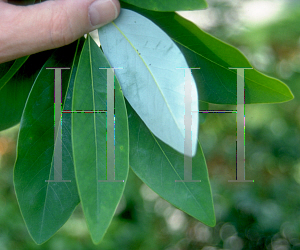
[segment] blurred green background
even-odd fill
[[[214,228],[208,227],[177,209],[159,197],[137,178],[131,170],[124,194],[111,225],[102,242],[96,246],[92,244],[81,209],[80,204],[70,219],[50,240],[41,246],[37,245],[31,240],[20,213],[13,188],[13,172],[18,126],[0,133],[0,250],[22,249],[68,250],[113,249],[130,250],[157,250],[162,249],[171,250],[262,249],[279,250],[300,249],[300,104],[300,16],[300,0],[245,1],[239,0],[207,0],[210,6],[207,10],[179,13],[193,21],[207,32],[239,48],[246,56],[255,68],[267,74],[280,79],[288,85],[296,98],[288,103],[272,104],[246,105],[246,179],[256,181],[252,183],[229,183],[228,180],[235,179],[235,165],[236,115],[219,113],[207,114],[206,119],[200,126],[200,139],[207,162],[212,188],[217,224]],[[210,105],[210,109],[237,109],[233,105]]]

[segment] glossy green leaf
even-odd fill
[[[81,54],[75,81],[73,96],[72,111],[85,110],[91,112],[77,112],[72,114],[72,134],[73,150],[76,178],[81,202],[89,230],[94,243],[99,243],[106,231],[111,221],[124,189],[128,174],[129,164],[128,125],[126,109],[123,95],[117,79],[115,79],[115,158],[114,179],[120,182],[103,182],[103,180],[107,180],[109,171],[107,163],[107,147],[106,132],[108,135],[106,112],[95,112],[93,111],[106,110],[107,94],[107,69],[98,69],[111,67],[101,50],[92,39],[88,36]]]
[[[162,13],[144,10],[128,4],[123,4],[124,7],[138,12],[151,20],[166,32],[176,43],[181,50],[191,68],[200,67],[202,70],[194,70],[193,75],[197,84],[200,100],[212,103],[223,104],[236,104],[237,100],[236,89],[237,78],[236,74],[236,70],[228,68],[253,68],[243,54],[235,48],[206,33],[194,24],[175,13],[170,13],[166,12]],[[293,99],[293,95],[288,87],[282,82],[276,79],[267,76],[255,70],[245,70],[245,104],[256,103],[271,103],[284,102]]]
[[[42,68],[33,86],[29,96],[22,116],[18,140],[17,153],[17,158],[14,171],[14,185],[20,209],[30,234],[36,243],[41,244],[50,238],[68,219],[79,202],[73,164],[71,137],[70,131],[71,125],[71,114],[63,114],[62,121],[62,173],[62,180],[69,180],[72,182],[47,182],[47,180],[54,180],[54,114],[54,70],[45,68],[62,67],[72,67],[72,65],[77,63],[73,54],[80,48],[81,44],[76,42],[72,44],[56,50]],[[62,92],[63,100],[67,100],[65,105],[70,105],[71,98],[65,99],[66,91],[69,84],[71,87],[75,69],[73,66],[72,70],[62,70]]]
[[[113,22],[99,29],[99,34],[101,45],[106,56],[113,67],[121,67],[124,69],[116,71],[116,75],[120,81],[122,89],[126,98],[148,127],[156,136],[178,151],[184,154],[185,126],[185,68],[189,68],[187,62],[181,52],[171,39],[161,29],[148,19],[137,13],[126,9],[122,9],[119,17]],[[192,133],[192,155],[195,155],[197,147],[198,129],[198,95],[196,85],[192,77],[191,97],[192,95],[191,108],[193,112]]]
[[[144,1],[136,0],[122,0],[120,1],[125,2],[139,7],[142,8],[155,11],[171,11],[190,10],[194,10],[203,9],[207,8],[207,4],[205,0],[186,0],[182,1],[178,0],[142,0]]]
[[[44,63],[46,62],[50,55],[54,51],[50,50],[52,51],[48,51],[31,55],[29,58],[16,73],[5,85],[0,91],[0,131],[6,129],[15,125],[20,122],[23,110],[28,96],[35,79]],[[4,67],[0,67],[0,71],[8,71],[10,67],[5,70]],[[0,64],[2,66],[8,64],[7,63],[3,64]],[[14,62],[10,62],[13,63],[9,66],[12,66]],[[0,74],[3,76],[6,74]]]
[[[15,60],[13,64],[9,69],[4,76],[0,78],[0,91],[15,74],[26,61],[27,60],[29,56],[26,56]]]
[[[215,218],[210,184],[205,159],[200,144],[196,155],[192,159],[192,174],[193,180],[201,180],[201,182],[175,182],[175,180],[183,180],[184,176],[184,156],[177,152],[153,135],[130,105],[126,102],[128,114],[130,141],[130,166],[142,181],[163,198],[171,203],[175,206],[207,225],[211,226],[215,226]]]

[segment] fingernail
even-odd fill
[[[114,20],[118,15],[118,11],[116,7],[116,6],[112,0],[95,0],[89,7],[89,17],[91,25],[95,28],[98,28]]]

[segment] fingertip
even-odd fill
[[[93,30],[94,29],[98,28],[112,21],[117,18],[120,12],[120,4],[118,0],[97,0],[93,2],[92,2],[89,7],[89,19]]]
[[[119,0],[111,0],[114,4],[116,8],[116,19],[120,13],[120,10],[121,8]]]

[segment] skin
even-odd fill
[[[0,15],[1,19],[0,24],[0,63],[2,63],[16,59],[23,56],[63,46],[71,43],[85,34],[114,20],[119,15],[120,9],[120,4],[118,0],[103,0],[107,6],[99,10],[103,12],[100,18],[96,18],[98,23],[95,26],[95,19],[91,18],[89,10],[96,0],[49,0],[45,2],[33,5],[25,6],[18,6],[7,3],[6,0],[0,0]]]

